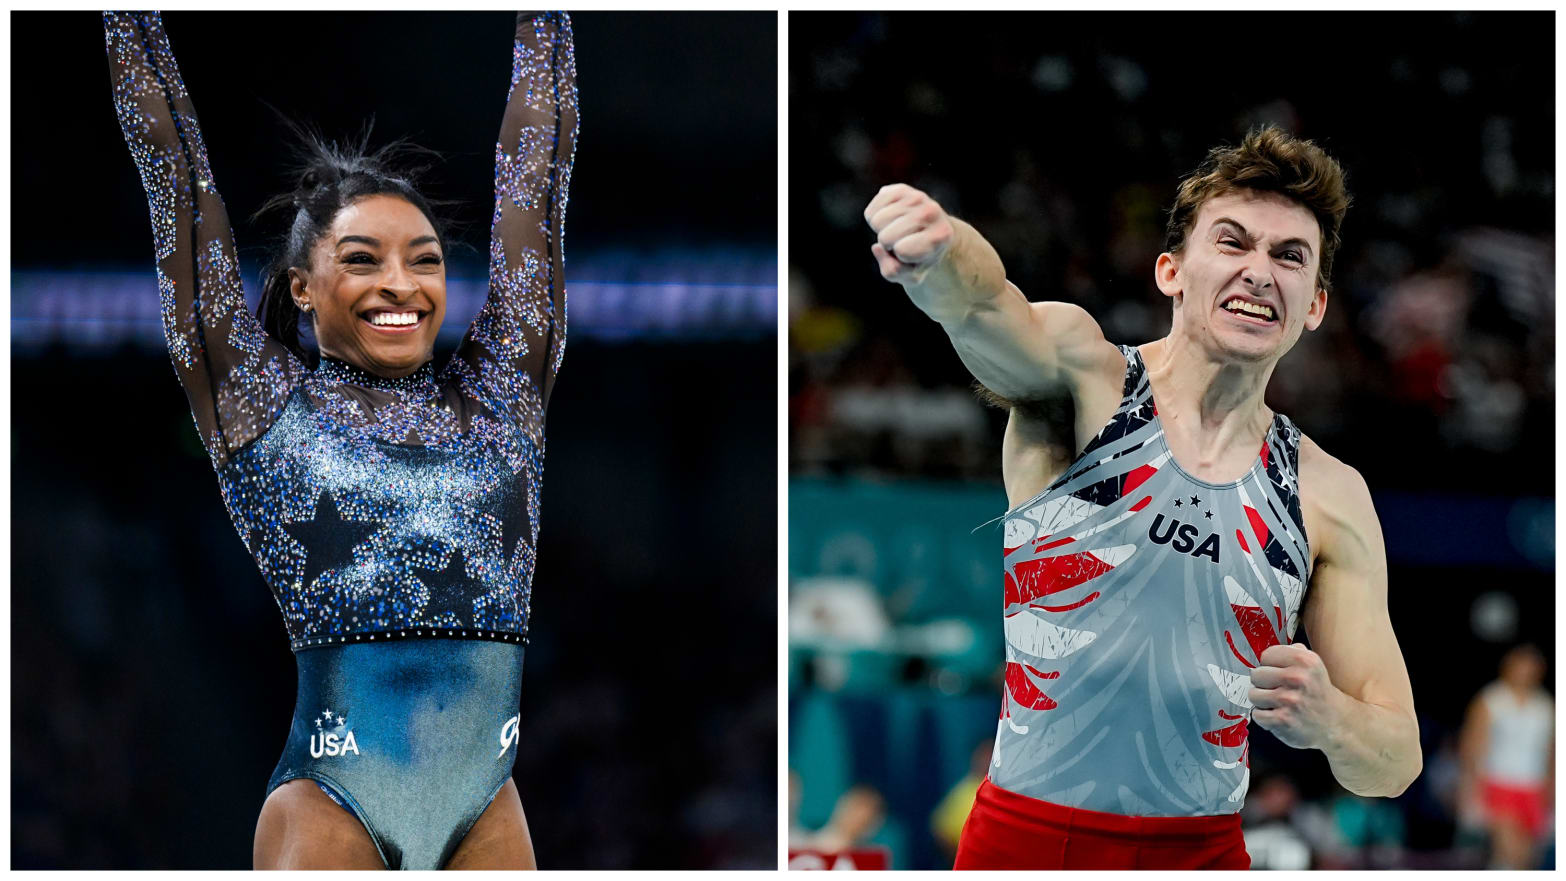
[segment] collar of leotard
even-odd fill
[[[399,395],[426,394],[435,392],[435,382],[433,361],[428,361],[411,374],[397,378],[388,378],[374,374],[342,361],[322,355],[315,371],[316,379],[331,384],[349,384]]]

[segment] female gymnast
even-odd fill
[[[281,609],[298,666],[298,698],[289,734],[258,821],[253,854],[255,868],[533,868],[535,862],[520,799],[510,776],[517,749],[520,685],[537,536],[545,406],[563,354],[566,312],[561,235],[578,126],[571,22],[564,14],[518,14],[510,87],[497,150],[488,298],[451,361],[437,371],[431,352],[445,312],[445,239],[418,191],[383,167],[383,156],[320,149],[289,201],[296,210],[286,245],[266,277],[260,321],[247,310],[227,214],[213,181],[196,117],[157,13],[104,14],[115,109],[149,199],[165,337],[231,517]],[[313,326],[319,360],[299,344],[299,322]]]

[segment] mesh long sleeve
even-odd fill
[[[193,105],[182,81],[158,13],[104,13],[105,37],[115,110],[148,198],[157,263],[157,284],[166,339],[172,361],[189,400],[201,437],[216,467],[271,426],[303,368],[281,344],[267,336],[247,307],[227,212],[215,186]]]
[[[452,362],[467,368],[464,385],[496,415],[541,427],[543,411],[563,355],[566,331],[566,296],[563,272],[563,228],[577,132],[577,99],[571,22],[565,13],[518,14],[509,94],[496,151],[496,180],[487,299]]]

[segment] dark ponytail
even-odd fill
[[[448,224],[433,211],[432,204],[414,187],[414,178],[428,166],[406,166],[405,159],[412,153],[438,158],[438,154],[400,139],[371,152],[368,148],[370,125],[356,142],[332,143],[308,128],[284,119],[296,139],[296,181],[293,191],[276,195],[262,206],[256,216],[278,209],[293,209],[291,223],[263,272],[258,317],[265,332],[313,367],[317,359],[313,350],[306,350],[301,341],[301,312],[291,296],[290,268],[308,269],[312,249],[343,208],[364,197],[383,194],[401,197],[419,209],[430,222],[444,253]]]

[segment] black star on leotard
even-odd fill
[[[470,579],[466,572],[465,556],[461,547],[453,547],[446,565],[439,570],[429,567],[414,566],[415,571],[434,573],[429,575],[421,575],[420,579],[429,590],[431,598],[429,606],[432,610],[443,610],[449,608],[454,600],[466,594],[464,589]]]
[[[501,524],[502,560],[509,564],[519,541],[525,541],[527,545],[532,545],[531,523],[528,508],[525,500],[526,490],[520,486],[515,491],[522,497],[507,507]]]
[[[1199,498],[1193,495],[1190,499],[1190,503],[1194,506],[1198,506],[1202,503]]]
[[[1178,508],[1182,506],[1182,502],[1178,499],[1177,498],[1174,502],[1174,507]]]
[[[317,501],[315,516],[310,520],[283,524],[283,528],[305,548],[305,566],[301,583],[306,589],[323,573],[348,566],[354,562],[353,548],[379,529],[379,524],[344,519],[329,491],[323,490]]]

